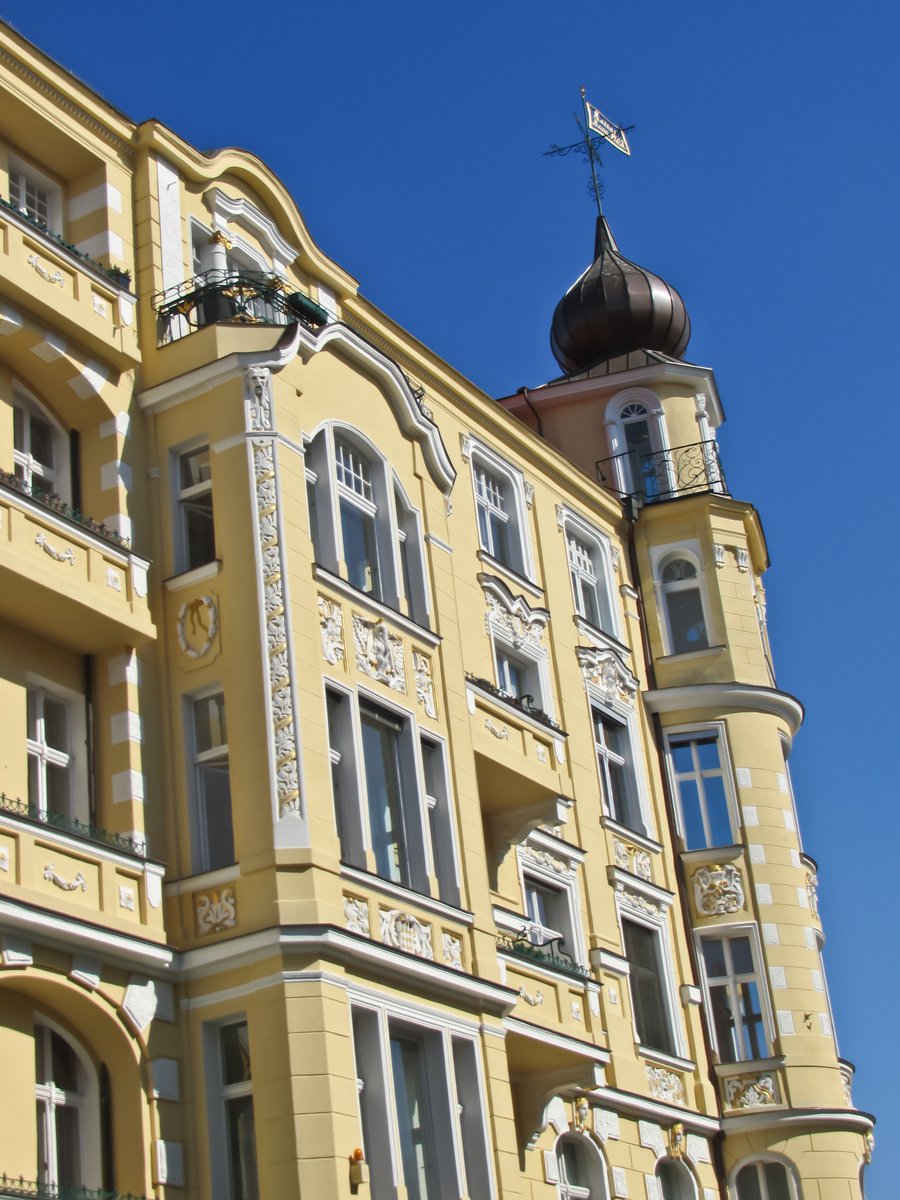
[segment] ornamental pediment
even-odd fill
[[[586,685],[591,687],[602,699],[609,703],[617,702],[628,707],[633,707],[639,686],[638,681],[615,651],[608,647],[584,647],[578,646],[576,653]]]
[[[486,625],[489,632],[501,632],[515,649],[526,645],[539,648],[550,617],[547,609],[530,606],[522,595],[514,595],[501,579],[480,572],[478,579],[484,593],[486,605]]]

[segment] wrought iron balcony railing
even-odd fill
[[[327,311],[301,292],[287,293],[283,279],[275,275],[259,272],[211,269],[154,296],[153,304],[158,316],[160,344],[165,344],[211,324],[225,323],[232,324],[285,325],[298,321],[311,328],[321,327],[330,319]]]
[[[52,1184],[44,1182],[28,1180],[21,1177],[11,1177],[3,1173],[0,1177],[0,1197],[8,1197],[17,1200],[146,1200],[146,1198],[130,1193],[121,1193],[116,1191],[98,1190],[63,1184]]]
[[[116,833],[52,812],[39,810],[36,806],[0,792],[0,815],[7,813],[37,826],[51,829],[122,852],[142,860],[146,858],[146,847],[144,842],[133,837]]]
[[[0,488],[27,497],[52,513],[100,538],[121,550],[130,550],[130,541],[102,523],[84,514],[64,501],[57,495],[44,492],[32,486],[10,473],[0,470]]]
[[[4,197],[0,197],[0,207],[12,213],[58,247],[98,272],[106,276],[117,286],[127,291],[130,289],[131,275],[128,269],[113,266],[106,267],[71,243],[67,242],[58,234],[51,230],[47,224],[23,210]]]
[[[497,947],[501,951],[550,969],[562,972],[581,979],[590,978],[590,970],[576,962],[572,956],[562,949],[563,937],[554,937],[542,943],[536,943],[530,940],[525,930],[516,935],[498,935],[497,940]]]
[[[686,495],[708,493],[729,494],[716,440],[708,440],[644,454],[627,451],[595,463],[600,484],[621,496],[635,498],[647,504],[678,498]]]
[[[555,732],[565,734],[561,727],[543,710],[534,704],[532,695],[517,696],[498,687],[491,682],[475,675],[470,672],[466,672],[466,679],[480,690],[495,698],[500,700]]]

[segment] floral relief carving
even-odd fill
[[[526,646],[541,650],[543,636],[549,620],[549,612],[541,608],[532,608],[522,596],[515,597],[501,581],[481,574],[478,578],[482,585],[487,606],[485,621],[488,632],[498,632],[516,649]]]
[[[725,1080],[726,1103],[729,1108],[756,1108],[776,1104],[778,1094],[774,1075],[770,1073],[732,1077]]]
[[[32,267],[40,277],[50,284],[58,284],[61,288],[65,288],[65,278],[62,273],[58,270],[52,273],[42,264],[36,254],[31,254],[27,260],[28,265]]]
[[[587,647],[576,647],[576,655],[586,683],[592,685],[607,702],[617,701],[629,707],[633,706],[638,688],[638,681],[625,666],[615,652],[609,648]]]
[[[547,850],[527,844],[522,847],[522,852],[529,860],[554,872],[561,875],[570,875],[570,865],[561,858],[552,854]]]
[[[343,899],[343,907],[345,919],[345,927],[348,931],[366,937],[370,937],[369,909],[367,901],[363,898],[344,894]]]
[[[614,853],[616,866],[631,873],[644,880],[649,882],[653,881],[652,862],[651,857],[647,851],[641,850],[618,839],[614,839]]]
[[[353,629],[357,669],[393,689],[400,692],[407,692],[402,639],[391,633],[385,621],[368,621],[354,613],[353,618]]]
[[[345,654],[343,635],[343,611],[340,604],[319,596],[318,600],[323,656],[328,663],[335,665],[343,662]]]
[[[489,717],[485,719],[485,727],[493,736],[499,740],[504,740],[509,738],[509,727],[505,724],[498,725]]]
[[[420,922],[412,916],[399,910],[382,910],[380,914],[381,922],[381,941],[386,944],[422,958],[433,959],[432,934],[431,927]]]
[[[685,1098],[683,1082],[679,1075],[665,1068],[647,1065],[646,1070],[650,1093],[655,1098],[671,1104],[684,1104]]]
[[[73,891],[81,889],[82,893],[87,891],[87,883],[84,874],[79,870],[72,880],[67,880],[56,872],[54,864],[49,863],[44,867],[43,877],[62,890],[67,891]]]
[[[134,911],[136,901],[134,889],[125,885],[120,885],[118,889],[118,901],[120,907],[129,911]]]
[[[433,719],[437,717],[437,712],[431,659],[425,654],[417,650],[413,650],[413,667],[417,702],[422,705],[427,716]]]
[[[58,562],[67,562],[74,567],[75,561],[75,554],[71,547],[63,551],[58,550],[52,546],[47,539],[45,534],[41,532],[36,535],[35,542],[49,557]]]
[[[744,892],[742,879],[739,869],[733,864],[712,864],[698,869],[694,874],[692,880],[696,905],[699,913],[709,916],[736,913],[744,907]]]
[[[199,935],[208,935],[236,927],[237,923],[236,897],[233,888],[227,887],[200,894],[194,897],[196,927]]]
[[[649,916],[658,917],[661,912],[660,905],[637,892],[629,890],[622,883],[617,883],[616,890],[618,900],[624,905],[635,911]]]
[[[443,958],[445,963],[454,969],[459,970],[463,970],[462,954],[462,944],[461,939],[457,936],[445,931],[442,935],[442,944]]]
[[[180,606],[177,618],[177,635],[181,651],[193,659],[202,658],[208,653],[215,641],[218,631],[218,616],[216,603],[212,595],[205,595],[184,603]]]

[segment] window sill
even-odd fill
[[[513,568],[492,556],[483,549],[478,549],[477,556],[483,566],[496,570],[513,581],[524,590],[529,592],[537,598],[543,599],[545,589],[527,577],[522,575]]]
[[[325,585],[354,603],[402,629],[409,634],[433,648],[437,647],[442,639],[437,633],[419,624],[414,620],[356,588],[338,575],[317,563],[313,567],[313,574],[316,582]]]
[[[544,720],[531,714],[508,699],[489,681],[467,674],[466,685],[468,691],[486,698],[499,709],[515,720],[524,724],[533,731],[557,740],[558,746],[564,744],[558,740],[568,738],[568,733],[560,728],[547,713]],[[474,713],[474,707],[470,706],[470,712]]]
[[[474,924],[474,914],[387,880],[342,862],[340,870],[340,877],[359,886],[414,906],[446,920],[451,920],[463,925],[470,926]]]
[[[652,853],[656,854],[661,853],[663,848],[662,844],[643,833],[625,825],[607,815],[603,815],[600,820],[601,826],[605,829],[614,834],[630,841],[635,845]]]
[[[613,635],[596,626],[576,613],[572,619],[579,631],[602,646],[611,649],[622,657],[630,657],[632,653],[631,648],[620,641]]]
[[[219,574],[222,564],[221,560],[216,559],[211,562],[177,574],[164,580],[164,587],[171,592],[176,592],[215,577]]]
[[[681,850],[681,861],[687,865],[694,865],[701,866],[708,862],[731,862],[739,857],[745,848],[742,844],[728,844],[728,845],[708,847],[700,847],[689,850]]]
[[[697,1065],[695,1061],[646,1046],[640,1043],[636,1043],[637,1053],[643,1058],[671,1069],[689,1073],[696,1071]]]
[[[776,1071],[784,1065],[785,1060],[784,1056],[774,1056],[769,1058],[759,1059],[750,1059],[724,1063],[713,1063],[713,1070],[718,1078],[727,1078],[737,1074],[746,1074]]]
[[[710,657],[724,654],[727,650],[727,646],[723,645],[717,645],[697,650],[677,653],[668,653],[657,658],[657,663],[667,663],[675,661],[681,662],[706,657]]]
[[[172,881],[164,885],[164,892],[167,897],[194,893],[194,892],[232,882],[240,877],[240,868],[238,863],[210,871],[203,872]]]

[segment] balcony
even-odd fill
[[[135,645],[155,637],[147,600],[149,563],[133,553],[125,540],[99,522],[88,517],[56,498],[31,490],[15,476],[0,471],[0,618],[83,653],[95,653],[124,645]]]
[[[14,1178],[5,1174],[0,1174],[0,1198],[15,1200],[147,1200],[130,1193],[126,1194],[113,1191],[96,1190],[64,1184],[52,1184],[24,1179],[22,1176]]]
[[[705,493],[729,495],[716,440],[709,440],[644,454],[625,452],[597,462],[596,469],[599,483],[624,499],[633,499],[645,505]]]
[[[301,292],[287,293],[285,281],[278,276],[266,273],[212,269],[154,296],[153,305],[157,313],[159,345],[165,345],[212,324],[285,326],[298,321],[312,329],[320,327],[330,319],[327,311]]]
[[[498,951],[518,958],[530,963],[583,980],[591,979],[591,973],[587,968],[576,962],[572,956],[562,949],[563,937],[555,937],[540,943],[533,942],[524,932],[514,936],[500,934],[497,938]]]
[[[0,792],[0,816],[8,814],[40,827],[57,830],[83,840],[117,850],[141,860],[146,856],[144,843],[133,837],[110,832],[104,829],[56,813],[39,811],[36,806]]]

